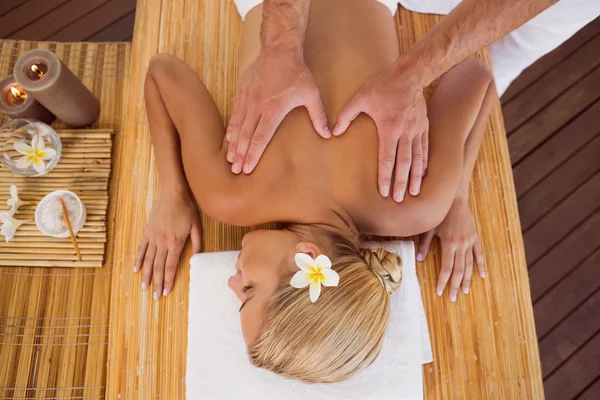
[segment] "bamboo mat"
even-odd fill
[[[111,166],[112,132],[107,130],[58,130],[63,148],[61,159],[56,167],[46,175],[35,178],[18,176],[5,168],[0,168],[0,206],[4,205],[4,199],[8,199],[11,185],[15,185],[19,191],[19,197],[28,204],[23,205],[18,211],[16,218],[27,221],[17,231],[13,240],[8,243],[0,239],[0,266],[53,267],[103,267],[107,230],[106,218],[108,201],[108,188]],[[77,257],[70,238],[58,239],[45,236],[37,228],[34,216],[37,205],[44,196],[52,191],[65,189],[72,191],[79,196],[86,207],[87,215],[85,224],[77,235],[78,244],[81,251],[82,261],[77,261]]]
[[[157,177],[143,101],[143,82],[149,59],[158,52],[169,52],[185,60],[199,74],[213,96],[222,115],[229,118],[237,80],[237,52],[241,30],[241,22],[232,1],[208,0],[138,0],[130,76],[124,109],[125,123],[122,148],[130,156],[122,162],[117,184],[122,187],[117,208],[119,232],[112,257],[114,266],[112,290],[107,383],[107,399],[184,398],[187,339],[187,320],[190,249],[186,249],[173,293],[159,302],[152,301],[150,290],[142,293],[140,275],[133,275],[134,258],[157,188]],[[440,263],[438,247],[434,246],[433,253],[418,269],[432,340],[435,362],[424,366],[426,399],[542,399],[543,390],[528,279],[510,162],[500,106],[498,101],[492,113],[484,145],[476,167],[471,191],[472,203],[488,264],[488,278],[484,281],[475,277],[470,296],[461,296],[455,305],[446,298],[438,298],[434,291]],[[225,227],[204,217],[204,251],[238,250],[245,229]],[[403,10],[396,16],[403,51],[422,36],[438,21],[438,17],[415,14]],[[487,52],[479,55],[489,62]]]
[[[56,268],[0,267],[0,399],[103,399],[105,392],[111,273],[112,267],[109,262],[104,268]],[[115,132],[113,147],[115,156],[121,153],[121,115],[125,76],[128,72],[130,45],[126,43],[105,43],[101,44],[33,42],[0,40],[0,76],[11,74],[15,62],[20,55],[33,48],[48,48],[57,54],[101,101],[101,115],[92,128]],[[113,180],[110,188],[111,198],[108,210],[109,230],[108,235],[109,243],[115,239],[115,206],[117,202],[118,189]],[[114,160],[112,173],[118,175],[119,160]],[[112,260],[112,247],[107,246],[106,260]],[[57,122],[55,128],[65,128],[64,124]],[[7,118],[0,114],[0,124]]]

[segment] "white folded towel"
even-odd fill
[[[403,279],[399,290],[392,295],[391,318],[380,355],[370,367],[344,382],[333,384],[309,384],[285,378],[265,370],[252,366],[248,360],[245,344],[242,337],[238,310],[240,302],[227,286],[227,279],[235,273],[235,264],[238,252],[208,253],[194,255],[191,259],[186,389],[188,400],[199,399],[223,400],[238,399],[285,400],[326,399],[331,400],[374,399],[381,400],[394,399],[421,400],[423,396],[422,364],[433,361],[427,325],[415,268],[415,253],[413,242],[384,242],[377,245],[399,254],[403,262]]]

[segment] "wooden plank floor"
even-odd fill
[[[600,399],[600,90],[600,18],[598,18],[557,49],[536,62],[516,80],[502,98],[504,114],[526,251],[546,395],[548,399]]]
[[[600,183],[600,55],[600,19],[596,19],[563,45],[528,68],[511,86],[502,99],[530,275],[531,287],[547,399],[600,399]],[[1,0],[0,5],[0,38],[69,41],[119,41],[132,39],[136,0]]]

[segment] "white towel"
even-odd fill
[[[370,367],[344,382],[333,384],[308,384],[284,378],[268,371],[252,366],[248,360],[245,344],[242,337],[238,311],[240,302],[227,286],[227,278],[236,272],[234,267],[238,252],[208,253],[195,255],[191,258],[187,366],[186,387],[188,400],[200,399],[223,400],[238,399],[285,400],[325,399],[332,400],[373,399],[382,400],[393,399],[423,400],[423,387],[422,364],[433,361],[427,325],[415,268],[415,253],[413,242],[387,242],[379,245],[400,255],[403,261],[403,279],[399,290],[393,294],[390,320],[380,355]]]

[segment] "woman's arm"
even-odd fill
[[[461,287],[464,294],[469,292],[473,271],[474,260],[477,265],[480,277],[485,277],[484,260],[473,216],[469,207],[469,187],[473,170],[482,141],[490,110],[494,101],[497,97],[493,81],[490,81],[481,105],[480,116],[475,122],[464,145],[464,161],[460,183],[448,212],[444,219],[439,225],[422,236],[419,245],[418,261],[423,261],[427,254],[434,236],[438,236],[441,240],[442,252],[442,263],[436,289],[437,294],[441,295],[446,285],[450,284],[449,296],[451,301],[456,301],[458,292]]]
[[[148,109],[150,128],[160,173],[162,168],[169,188],[172,184],[171,180],[179,182],[183,174],[195,199],[202,210],[208,215],[224,223],[241,226],[248,226],[273,221],[259,207],[248,213],[250,204],[258,207],[261,202],[259,196],[270,183],[263,178],[237,176],[231,173],[225,154],[227,144],[224,140],[224,125],[215,103],[211,95],[195,72],[185,63],[176,57],[166,54],[159,54],[152,58],[148,72],[150,83],[146,101],[152,107]]]
[[[185,63],[173,56],[161,54],[153,57],[150,62],[145,84],[145,99],[151,137],[158,169],[159,186],[157,199],[151,211],[146,229],[137,254],[135,270],[143,269],[143,290],[150,286],[150,281],[154,275],[154,298],[168,294],[172,287],[180,255],[187,239],[191,235],[194,253],[200,251],[201,245],[200,231],[201,227],[200,214],[194,198],[206,213],[224,222],[235,223],[254,223],[255,213],[240,213],[240,205],[248,200],[247,192],[238,179],[230,173],[224,154],[223,140],[224,130],[222,120],[211,96],[198,77]]]

